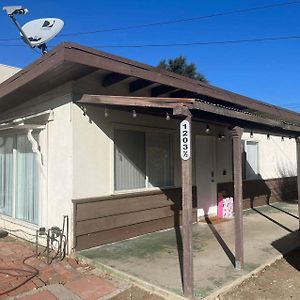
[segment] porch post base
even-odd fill
[[[243,269],[243,265],[241,261],[236,260],[235,263],[235,269],[239,271],[241,271]]]

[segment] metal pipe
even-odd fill
[[[13,15],[9,15],[9,16],[12,20],[20,32],[21,32],[22,36],[22,37],[27,44],[32,48],[34,48],[34,46],[33,46],[20,25],[17,21],[15,16]]]
[[[39,230],[36,230],[36,247],[35,251],[36,253],[36,257],[38,257],[38,240]]]
[[[47,256],[47,264],[51,263],[50,262],[50,248],[49,250],[50,244],[49,246],[50,240],[50,229],[48,229],[47,238],[47,246],[46,250]]]

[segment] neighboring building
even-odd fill
[[[17,72],[21,70],[22,69],[18,68],[1,64],[0,65],[0,83],[4,82],[6,80],[10,77],[17,73]]]
[[[192,113],[194,221],[205,214],[216,214],[217,193],[233,196],[232,144],[229,127],[239,126],[244,128],[243,145],[244,207],[297,197],[296,172],[296,146],[295,139],[300,133],[300,115],[295,113],[177,75],[112,55],[74,44],[64,43],[0,85],[0,227],[11,229],[21,229],[33,235],[38,227],[61,226],[63,215],[68,215],[71,221],[70,236],[70,248],[78,250],[154,231],[172,227],[178,223],[181,206],[181,164],[179,142],[179,124],[182,118],[176,115],[176,109],[188,106]],[[168,97],[155,102],[151,100],[158,97]],[[131,98],[127,96],[149,98]]]

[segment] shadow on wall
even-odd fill
[[[253,170],[249,163],[243,158],[243,191],[244,209],[251,208],[256,206],[265,205],[269,203],[272,193],[272,192],[269,186],[263,178]],[[218,195],[224,197],[234,197],[234,185],[232,181],[227,183],[219,183],[217,188],[218,190]]]
[[[289,202],[294,202],[297,198],[297,186],[296,171],[278,164],[277,171],[278,169],[278,175],[280,178],[278,186],[278,192],[282,201]]]
[[[295,176],[295,172],[291,169],[277,166],[278,178],[265,180],[262,178],[260,174],[256,174],[251,167],[248,162],[244,160],[243,177],[243,191],[244,209],[268,204],[279,201],[294,202],[297,198],[297,180]],[[218,195],[225,197],[233,197],[234,195],[233,182],[229,183],[222,183],[218,184]],[[246,175],[246,171],[247,169],[247,177]]]

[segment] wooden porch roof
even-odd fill
[[[194,109],[206,111],[209,107],[210,113],[225,114],[230,117],[234,113],[234,117],[244,116],[238,119],[248,120],[250,116],[254,116],[263,123],[263,119],[276,121],[280,128],[289,131],[297,132],[300,125],[300,114],[219,88],[214,86],[127,59],[73,43],[63,43],[1,84],[0,85],[0,110],[3,112],[69,81],[75,81],[85,76],[89,76],[98,72],[102,73],[102,80],[98,83],[104,88],[113,86],[126,82],[128,86],[128,96],[133,96],[137,93],[145,92],[145,96],[150,94],[151,97],[184,98],[195,99]]]
[[[209,121],[208,115],[217,116],[220,124],[231,126],[242,126],[243,128],[250,129],[259,128],[262,130],[267,130],[268,132],[287,133],[293,133],[297,137],[300,133],[300,126],[289,124],[283,121],[276,120],[240,110],[211,103],[200,99],[186,98],[178,98],[142,97],[115,96],[99,95],[91,95],[85,94],[76,102],[79,104],[100,105],[130,108],[164,109],[166,110],[170,110],[174,116],[180,115],[181,109],[186,108],[194,112],[193,114],[197,119],[197,112],[205,113],[208,121]],[[201,120],[206,117],[202,115],[198,115]]]

